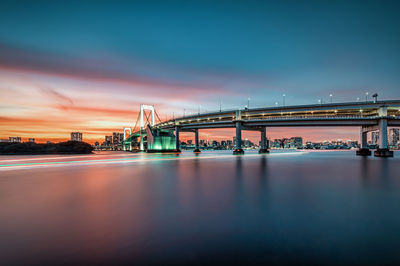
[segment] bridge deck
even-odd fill
[[[391,101],[338,103],[332,104],[307,105],[278,107],[274,107],[234,110],[206,113],[178,118],[158,124],[154,127],[166,129],[172,129],[177,125],[183,130],[206,128],[226,128],[235,127],[235,122],[240,121],[246,126],[250,127],[275,126],[361,126],[376,125],[380,118],[387,117],[389,126],[396,126],[400,125],[400,100],[393,100]],[[383,107],[387,110],[385,115],[380,114],[379,110]]]

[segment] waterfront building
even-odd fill
[[[372,132],[371,135],[371,144],[376,145],[378,144],[379,140],[379,132]]]
[[[77,141],[82,142],[82,133],[80,132],[71,132],[71,141]]]
[[[399,129],[397,128],[391,128],[389,131],[389,135],[388,139],[389,141],[389,145],[394,146],[396,146],[399,142],[400,138],[399,137]]]
[[[112,143],[115,144],[121,144],[124,139],[124,134],[122,133],[117,132],[113,132],[112,135]]]
[[[292,137],[290,140],[290,147],[293,148],[301,148],[303,145],[303,141],[302,137]]]
[[[35,143],[35,138],[30,138],[29,137],[28,142],[33,143]]]
[[[20,143],[21,141],[21,137],[9,137],[9,142],[15,142]]]
[[[112,143],[112,136],[105,136],[105,145],[111,145]]]
[[[233,147],[233,141],[231,140],[226,140],[227,146],[228,149],[232,149]]]

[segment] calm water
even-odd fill
[[[396,151],[395,158],[385,159],[356,157],[353,150],[343,152],[275,153],[264,156],[248,152],[245,156],[233,156],[228,152],[205,152],[196,157],[190,151],[179,156],[171,155],[108,153],[86,156],[42,156],[0,157],[0,265],[58,264],[131,264],[135,265],[156,264],[204,264],[209,263],[230,264],[281,264],[285,263],[304,264],[400,264],[400,154]]]

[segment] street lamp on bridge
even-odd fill
[[[378,94],[376,93],[375,92],[372,96],[374,99],[374,103],[378,102],[377,101]]]
[[[283,94],[282,97],[283,95],[283,107],[285,107],[285,96],[287,95]]]
[[[330,101],[332,105],[333,102],[333,98],[332,100],[333,94],[332,93],[328,96],[330,96]]]

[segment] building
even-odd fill
[[[111,145],[112,143],[112,139],[113,141],[112,136],[105,136],[105,145]]]
[[[9,142],[16,142],[20,143],[21,141],[21,137],[9,137]]]
[[[35,143],[35,138],[30,138],[29,137],[28,142]]]
[[[123,142],[124,138],[124,134],[122,133],[117,132],[113,132],[112,135],[112,143],[115,144],[121,144]]]
[[[71,135],[71,141],[77,141],[82,142],[82,133],[80,132],[72,132]]]
[[[233,141],[231,140],[226,140],[227,146],[228,149],[232,149],[233,147]]]
[[[302,148],[303,144],[303,140],[302,137],[292,137],[290,140],[290,146],[293,148]]]
[[[389,142],[388,144],[392,146],[396,146],[399,142],[400,139],[399,130],[398,128],[393,128],[389,130],[389,136],[388,138]]]
[[[372,132],[371,135],[371,144],[377,145],[379,141],[379,132]]]

